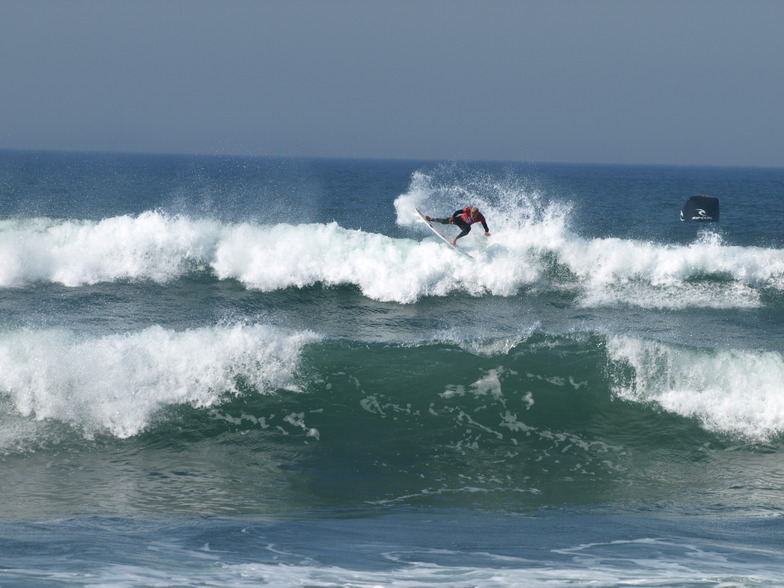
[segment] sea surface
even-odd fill
[[[784,573],[784,169],[208,157],[0,151],[0,586],[301,586],[334,587],[782,586]],[[476,229],[459,242],[473,261],[436,238],[413,210],[442,217],[471,204],[485,213],[492,236]],[[696,193],[720,199],[721,223],[680,222],[680,207]]]

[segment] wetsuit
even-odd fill
[[[484,217],[480,212],[476,219],[471,218],[470,212],[472,207],[466,207],[466,208],[455,211],[451,217],[442,219],[432,218],[432,222],[437,222],[441,224],[454,224],[461,228],[461,233],[457,236],[455,240],[467,235],[471,229],[471,225],[480,221],[486,233],[490,231]]]

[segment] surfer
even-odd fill
[[[466,208],[455,211],[451,217],[439,219],[425,215],[424,218],[428,221],[443,224],[454,224],[461,228],[461,232],[452,240],[451,244],[456,247],[456,241],[469,233],[473,224],[477,222],[481,223],[485,231],[484,236],[491,237],[488,226],[484,217],[476,207],[466,207]]]

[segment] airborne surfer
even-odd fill
[[[452,240],[451,244],[456,247],[456,241],[469,233],[473,224],[477,222],[481,223],[485,231],[484,236],[491,237],[488,226],[484,217],[476,207],[465,207],[454,212],[453,215],[447,218],[432,218],[426,215],[423,217],[428,221],[443,224],[454,224],[461,228],[461,232]]]

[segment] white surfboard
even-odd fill
[[[426,219],[424,214],[415,207],[416,212],[430,229],[439,237],[451,247],[469,258],[473,259],[473,256],[472,256],[463,250],[457,245],[453,245],[451,240],[434,227],[432,223]]]

